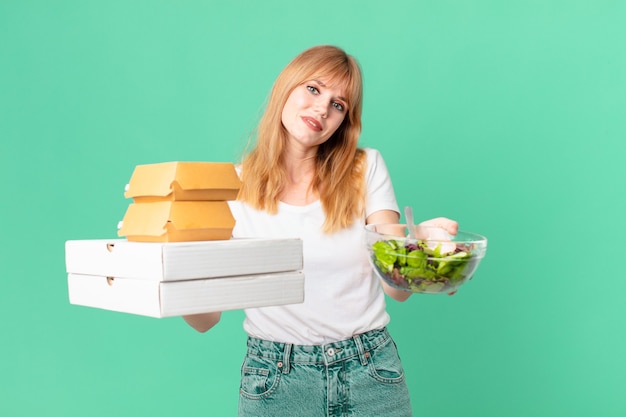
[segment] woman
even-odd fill
[[[361,125],[362,87],[361,72],[355,59],[335,46],[317,46],[303,52],[287,65],[276,80],[256,133],[257,145],[244,159],[240,168],[243,185],[237,201],[230,203],[236,222],[233,237],[297,237],[304,241],[305,300],[303,304],[247,309],[244,327],[248,335],[248,352],[243,364],[239,408],[239,416],[407,416],[411,415],[409,395],[395,344],[385,328],[390,319],[385,308],[385,293],[395,300],[404,301],[411,294],[387,286],[373,276],[364,246],[364,225],[370,223],[397,223],[400,217],[391,181],[383,159],[376,150],[357,148]],[[219,321],[219,312],[184,317],[197,331],[206,331]],[[450,219],[437,218],[424,223],[442,227],[454,235],[459,225]]]

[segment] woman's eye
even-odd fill
[[[319,94],[319,90],[315,87],[311,86],[307,86],[307,88],[310,92],[315,94]]]
[[[339,102],[335,102],[332,104],[337,110],[342,111],[344,110],[344,106],[340,103]]]

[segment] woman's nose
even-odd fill
[[[326,101],[321,99],[317,100],[315,105],[315,109],[320,116],[320,117],[325,118],[327,117],[328,112],[328,108],[330,105],[330,103],[326,103]]]

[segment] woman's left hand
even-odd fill
[[[419,225],[433,227],[441,228],[445,230],[452,235],[456,235],[458,231],[458,222],[444,217],[437,217],[439,218],[434,218],[420,223]]]

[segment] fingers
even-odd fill
[[[457,234],[459,227],[458,222],[451,220],[449,220],[449,222],[446,227],[444,227],[450,234],[455,235]]]
[[[438,218],[434,218],[420,223],[420,225],[431,227],[436,227],[441,228],[445,230],[452,235],[457,235],[459,227],[458,222],[444,217],[440,217]]]

